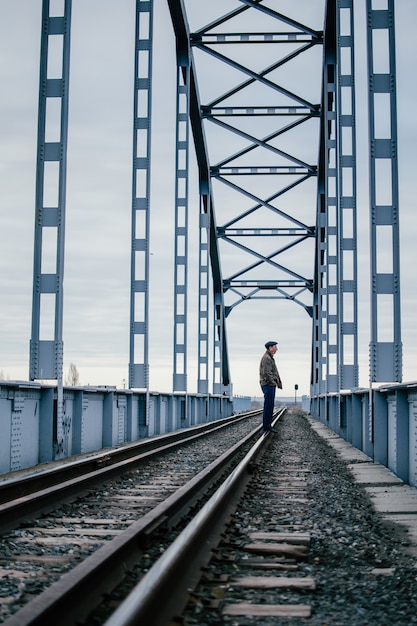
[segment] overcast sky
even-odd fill
[[[64,372],[72,361],[77,366],[82,384],[107,384],[121,387],[128,376],[133,75],[134,0],[73,0],[72,28],[64,297]],[[6,378],[28,380],[31,315],[41,0],[0,0],[0,370]],[[175,74],[174,41],[165,0],[155,1],[154,90],[151,218],[150,389],[172,391],[174,195],[174,130]],[[404,362],[404,381],[417,380],[417,282],[414,274],[417,260],[415,205],[417,192],[417,123],[415,118],[417,43],[413,27],[417,18],[416,0],[400,0],[396,3],[400,194],[402,327]],[[311,337],[311,321],[302,307],[287,301],[249,301],[236,307],[226,321],[232,379],[236,395],[259,395],[258,365],[266,339],[280,342],[276,358],[284,385],[283,395],[293,395],[296,382],[301,394],[309,394]],[[361,386],[368,385],[369,339],[369,231],[366,139],[367,125],[365,34],[365,1],[356,2],[357,112],[358,143],[359,285],[360,317],[359,337]],[[196,179],[190,180],[189,349],[188,391],[196,391],[197,372],[198,194]],[[269,5],[315,28],[322,28],[323,0],[270,0]],[[193,31],[238,5],[236,0],[214,0],[207,4],[188,0],[189,20]],[[198,57],[199,64],[207,63],[205,81],[200,83],[203,99],[226,88],[228,76]],[[314,74],[301,85],[297,74],[287,76],[287,86],[315,101],[321,85]],[[312,219],[306,216],[307,223],[315,223],[315,187],[306,188],[297,199]],[[238,259],[235,249],[221,247],[223,272],[226,277]],[[306,276],[313,276],[312,246],[297,259]],[[308,162],[315,162],[315,141],[298,147]],[[224,148],[213,133],[209,145],[216,161]],[[217,224],[224,223],[229,218],[218,203]],[[271,62],[262,58],[252,61],[259,70]],[[384,7],[384,0],[377,0],[374,5]]]

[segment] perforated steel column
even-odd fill
[[[63,295],[67,154],[69,74],[70,52],[71,0],[65,0],[63,5],[52,0],[43,0],[40,64],[40,75],[36,191],[36,207],[33,279],[32,321],[29,374],[29,379],[52,379],[57,381],[56,439],[54,452],[55,458],[68,453],[69,420],[64,417],[63,382]]]
[[[63,16],[55,11],[55,3],[44,0],[42,11],[42,29],[40,63],[40,75],[36,193],[32,318],[32,326],[30,346],[30,379],[54,379],[62,381],[63,349],[62,323],[63,319],[63,290],[67,153],[68,107],[68,94],[70,47],[71,0],[65,0]]]
[[[317,205],[316,261],[314,283],[312,374],[312,396],[326,394],[331,391],[337,391],[337,359],[338,355],[337,308],[338,300],[337,265],[337,154],[336,83],[336,6],[334,2],[328,2],[326,7],[321,110]]]
[[[224,315],[222,294],[218,293],[214,293],[214,321],[213,319],[214,326],[213,349],[213,394],[223,394],[222,375],[222,359],[223,337],[223,319]]]
[[[337,94],[338,144],[338,232],[339,292],[338,296],[339,354],[339,389],[351,389],[358,386],[358,337],[357,272],[357,218],[356,195],[356,137],[355,114],[355,79],[354,56],[354,15],[353,0],[337,0]]]
[[[151,121],[152,69],[153,0],[137,0],[136,7],[134,113],[132,196],[132,230],[130,334],[129,388],[149,388],[149,342],[148,329],[149,306],[149,280],[150,184]]]
[[[386,0],[386,8],[380,8],[382,3],[375,0],[367,0],[367,28],[369,96],[370,168],[371,276],[371,330],[370,353],[370,382],[402,382],[402,353],[400,307],[399,215],[397,140],[396,71],[395,62],[395,27],[394,0]]]
[[[326,18],[325,45],[325,102],[323,114],[325,118],[326,134],[326,169],[325,220],[326,242],[325,265],[322,269],[324,302],[322,300],[322,319],[326,319],[325,341],[326,345],[325,354],[325,363],[326,393],[339,391],[338,380],[339,352],[339,309],[338,286],[339,268],[338,245],[338,198],[339,190],[338,167],[338,151],[337,147],[338,137],[337,102],[337,74],[336,65],[337,61],[336,38],[336,12],[333,7],[334,3],[330,2]]]
[[[190,78],[188,54],[184,60],[185,67],[181,67],[181,58],[177,70],[177,106],[176,129],[176,175],[175,198],[175,260],[174,283],[174,356],[173,391],[187,391],[187,303],[188,271],[187,267],[188,255],[188,173],[189,151],[189,82]]]
[[[209,204],[210,200],[208,195],[200,195],[200,218],[199,229],[200,235],[199,248],[200,252],[199,257],[199,314],[198,335],[199,339],[198,344],[198,378],[197,385],[198,393],[208,394],[208,354],[209,332],[209,290],[208,286],[209,282],[209,241],[210,235]]]

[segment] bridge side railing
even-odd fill
[[[0,475],[72,456],[96,451],[150,436],[154,436],[199,424],[224,418],[250,408],[250,398],[240,398],[235,408],[232,397],[201,394],[179,394],[135,391],[108,386],[66,387],[63,391],[63,412],[62,429],[58,430],[57,387],[36,382],[14,381],[0,381]]]
[[[310,412],[313,417],[325,424],[333,431],[369,456],[372,460],[385,466],[406,483],[417,487],[417,382],[399,384],[382,384],[378,387],[362,388],[330,395],[311,398],[310,405]]]

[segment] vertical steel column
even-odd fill
[[[198,393],[208,394],[208,354],[209,332],[209,254],[210,228],[209,212],[210,210],[210,195],[201,193],[200,198],[199,246],[199,311],[198,334],[199,339],[198,344],[198,378],[197,385]]]
[[[312,390],[312,395],[323,394],[337,391],[338,337],[337,310],[338,278],[337,251],[337,164],[336,75],[336,6],[335,0],[328,0],[326,8],[324,40],[323,75],[320,133],[320,146],[318,174],[316,253],[316,264],[314,284],[313,322]]]
[[[337,7],[337,108],[338,130],[338,254],[339,276],[338,310],[339,378],[338,389],[351,389],[358,386],[359,375],[358,370],[358,343],[357,330],[358,326],[357,287],[357,222],[356,199],[356,159],[354,42],[354,13],[353,0],[338,0]]]
[[[337,71],[336,28],[337,18],[333,0],[328,9],[326,19],[325,44],[325,87],[326,101],[324,113],[326,122],[326,135],[325,139],[326,151],[326,190],[325,199],[326,207],[325,212],[326,248],[326,267],[323,271],[323,285],[325,289],[326,347],[326,392],[339,392],[338,380],[339,356],[339,317],[340,309],[338,283],[340,259],[338,255],[338,200],[339,190],[338,167],[338,131],[337,108]]]
[[[132,220],[131,273],[130,336],[129,388],[149,388],[149,339],[148,335],[149,299],[149,276],[150,186],[151,119],[152,65],[153,0],[136,0],[135,65],[133,128]]]
[[[386,9],[381,9],[381,3],[374,0],[367,0],[367,36],[368,58],[369,99],[370,167],[370,218],[371,240],[371,330],[370,353],[370,382],[402,382],[402,353],[400,307],[399,215],[397,142],[396,68],[395,63],[395,27],[394,0],[386,0]]]
[[[188,174],[189,152],[189,84],[190,80],[189,55],[185,55],[185,60],[178,59],[177,76],[177,90],[176,141],[176,172],[175,195],[175,258],[174,283],[174,356],[173,391],[187,391],[187,303],[188,273],[187,269],[188,255]]]
[[[70,35],[72,0],[65,0],[63,10],[50,0],[43,0],[42,11],[42,30],[40,60],[40,74],[36,193],[32,315],[29,375],[30,379],[56,379],[58,384],[57,411],[57,454],[64,451],[65,441],[63,410],[63,294],[67,154],[69,73],[70,59]]]
[[[213,321],[214,325],[213,350],[213,394],[223,394],[222,372],[223,374],[222,366],[223,362],[222,359],[223,337],[223,299],[221,293],[215,292],[214,295],[214,317]]]

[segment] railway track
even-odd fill
[[[229,623],[233,626],[274,626],[278,624],[320,626],[331,623],[340,626],[408,625],[417,623],[415,586],[416,562],[402,549],[403,533],[398,533],[377,514],[363,488],[354,481],[344,461],[337,457],[337,453],[313,432],[304,416],[296,411],[289,410],[283,413],[277,423],[278,435],[266,435],[268,446],[257,457],[258,442],[196,516],[161,556],[115,611],[115,606],[126,595],[122,585],[110,599],[107,613],[102,613],[97,622],[106,626],[132,626],[136,624],[199,626],[216,626]]]
[[[0,570],[3,581],[0,620],[8,624],[44,624],[46,618],[54,620],[59,615],[56,623],[74,623],[73,610],[84,617],[92,605],[124,578],[126,570],[139,560],[154,536],[162,534],[162,545],[166,540],[167,532],[194,506],[198,505],[231,464],[236,464],[252,440],[261,431],[259,413],[176,433],[134,446],[85,459],[48,471],[45,477],[48,487],[35,491],[43,482],[41,475],[26,477],[26,481],[2,485],[3,494],[19,493],[19,497],[2,503],[0,507],[0,525],[3,529],[0,545]],[[156,552],[158,556],[163,548],[159,537]]]
[[[75,553],[74,545],[62,553],[72,564],[66,575],[61,569],[52,585],[18,610],[18,601],[7,604],[15,613],[3,620],[6,626],[32,626],[56,622],[63,626],[132,626],[136,624],[167,626],[172,624],[217,626],[226,623],[236,626],[290,624],[294,626],[335,624],[339,626],[416,623],[412,590],[415,583],[415,562],[406,559],[401,550],[401,540],[385,527],[336,454],[315,434],[302,414],[284,409],[277,417],[278,434],[263,435],[259,426],[244,434],[234,432],[238,442],[222,454],[219,447],[226,437],[224,433],[203,446],[206,452],[211,449],[216,460],[189,477],[180,468],[179,461],[195,456],[200,444],[185,451],[181,448],[139,468],[145,486],[150,486],[151,465],[164,464],[166,480],[159,471],[158,489],[165,492],[161,503],[147,502],[129,518],[120,506],[120,483],[115,489],[116,502],[109,488],[94,492],[111,507],[107,520],[96,521],[106,536],[85,533],[84,537],[95,541],[91,555]],[[61,525],[69,523],[68,536],[72,537],[91,527],[91,511],[82,519],[82,507],[78,519],[61,517]],[[34,555],[38,566],[48,556],[41,568],[53,567],[53,555]],[[24,571],[28,572],[27,554],[19,549]],[[19,532],[33,532],[34,526],[26,522]],[[9,577],[16,562],[14,554],[9,563]],[[24,586],[24,579],[17,573],[16,582]],[[42,571],[32,578],[36,584],[42,577]],[[185,484],[173,483],[173,477],[183,479]],[[37,543],[32,537],[27,545],[33,547]],[[225,458],[235,457],[232,465]]]
[[[118,447],[95,453],[80,455],[71,460],[39,466],[31,470],[17,472],[5,478],[0,476],[0,504],[14,500],[77,478],[82,477],[87,480],[89,476],[98,476],[98,470],[103,469],[102,475],[113,476],[125,472],[128,467],[141,463],[149,458],[154,458],[189,442],[197,440],[206,433],[220,431],[225,427],[259,415],[259,411],[252,411],[244,414],[226,418],[159,436],[138,441]],[[0,528],[4,528],[5,520],[4,514],[0,519]]]

